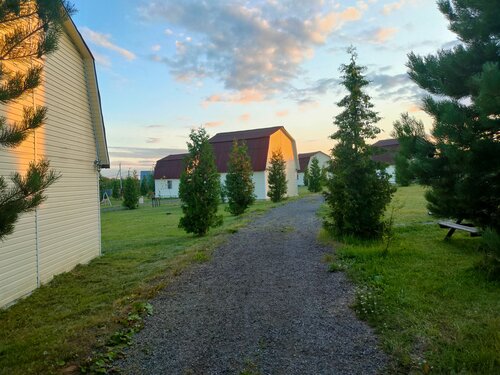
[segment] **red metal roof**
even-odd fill
[[[183,154],[178,154],[170,155],[157,161],[154,171],[154,179],[179,179],[182,172],[184,168],[184,158],[190,154],[185,153]]]
[[[266,170],[270,136],[281,129],[288,135],[283,126],[277,127],[273,127],[232,132],[220,133],[217,134],[209,140],[213,148],[215,156],[217,169],[219,173],[226,173],[231,149],[234,140],[241,141],[245,141],[252,164],[253,171],[262,171]],[[188,154],[179,154],[177,155],[170,155],[158,161],[155,167],[155,179],[179,179],[184,166],[183,159]]]
[[[372,156],[372,160],[383,163],[391,165],[395,165],[395,156],[399,149],[399,143],[397,139],[388,139],[384,140],[381,140],[371,145],[376,148],[375,150],[376,154]],[[381,154],[377,152],[382,151]]]
[[[373,144],[372,146],[377,147],[397,146],[399,146],[399,144],[398,139],[383,139],[385,140],[380,140]]]
[[[318,153],[324,153],[321,151],[314,151],[316,152],[303,153],[298,155],[299,161],[299,166],[300,168],[298,172],[304,172],[306,168],[307,168],[311,157],[317,154]]]
[[[241,131],[231,132],[219,133],[210,139],[210,143],[227,142],[231,142],[236,139],[237,140],[246,140],[269,137],[280,129],[284,130],[284,126],[276,126],[278,127],[261,128],[257,129],[253,129]]]

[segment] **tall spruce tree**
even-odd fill
[[[234,215],[240,215],[255,201],[254,190],[254,184],[252,178],[253,174],[251,160],[248,154],[247,146],[243,141],[241,145],[235,140],[232,148],[228,165],[228,171],[225,182],[226,194],[228,202],[228,210]]]
[[[179,196],[182,202],[181,206],[184,215],[180,220],[179,227],[184,229],[188,233],[194,233],[195,235],[202,236],[208,232],[209,228],[218,226],[222,224],[222,216],[217,214],[218,207],[220,200],[220,177],[216,167],[214,154],[211,144],[208,142],[209,138],[204,128],[200,128],[197,130],[191,130],[190,137],[191,142],[187,143],[189,154],[185,161],[185,167],[180,179]]]
[[[40,85],[43,68],[40,58],[56,50],[63,23],[74,9],[68,2],[59,0],[11,0],[0,2],[0,81],[0,103],[5,104],[10,103],[22,98]],[[0,241],[12,232],[20,214],[32,211],[46,199],[44,192],[59,176],[55,171],[51,170],[48,160],[41,159],[30,163],[24,176],[16,172],[11,175],[9,184],[4,176],[0,176]],[[5,117],[0,117],[0,148],[13,148],[18,146],[36,129],[42,126],[46,120],[47,108],[40,106],[24,107],[22,121],[10,123]]]
[[[287,192],[286,167],[286,162],[280,149],[279,151],[273,151],[271,158],[269,162],[270,164],[268,168],[268,186],[269,190],[267,194],[270,198],[272,202],[278,202],[284,199]]]
[[[450,23],[449,29],[457,35],[459,42],[452,50],[439,50],[436,54],[423,57],[410,52],[408,64],[410,77],[422,88],[432,94],[423,99],[423,108],[434,120],[432,132],[432,142],[428,142],[416,155],[418,161],[416,170],[420,182],[430,187],[426,195],[429,210],[439,216],[469,220],[482,227],[490,227],[500,233],[500,70],[499,66],[500,46],[500,22],[498,1],[484,0],[440,0],[437,4]]]
[[[320,192],[322,188],[322,181],[321,168],[319,167],[319,163],[318,158],[314,157],[311,162],[310,172],[308,178],[308,190],[311,192]]]
[[[414,161],[413,156],[417,152],[418,146],[427,144],[425,131],[423,122],[412,117],[407,113],[402,113],[400,119],[395,121],[393,124],[393,131],[391,135],[399,140],[399,149],[395,156],[395,178],[397,183],[402,186],[407,186],[415,180],[415,172],[413,167]]]
[[[380,131],[376,124],[379,120],[377,113],[372,110],[373,106],[368,95],[363,90],[369,83],[362,73],[367,69],[356,63],[357,55],[353,47],[348,50],[351,56],[350,64],[343,64],[340,69],[342,76],[342,85],[347,89],[348,93],[337,105],[345,109],[335,117],[334,124],[339,129],[330,137],[338,142],[332,150],[332,161],[330,165],[330,171],[331,177],[328,181],[328,191],[325,195],[329,208],[328,220],[325,224],[336,234],[342,236],[349,235],[365,238],[372,238],[379,237],[383,231],[383,224],[382,219],[386,206],[390,202],[394,189],[389,182],[389,177],[383,170],[382,166],[371,159],[372,151],[370,146],[366,144],[365,139],[374,139]]]

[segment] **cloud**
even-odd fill
[[[380,27],[382,28],[377,29],[374,34],[373,41],[376,43],[384,43],[389,39],[393,37],[398,30],[397,28],[386,28]]]
[[[324,45],[333,34],[347,23],[360,20],[367,3],[362,1],[357,7],[341,8],[333,4],[318,0],[303,2],[264,1],[255,6],[244,0],[237,0],[232,2],[187,0],[185,1],[156,1],[142,7],[141,12],[146,19],[165,21],[170,26],[194,37],[189,43],[184,40],[176,40],[175,51],[172,55],[153,59],[168,66],[172,75],[179,81],[194,82],[207,78],[218,80],[224,84],[224,88],[232,93],[230,97],[223,97],[221,101],[241,102],[260,101],[288,91],[290,82],[303,74],[302,64],[314,56],[315,48]]]
[[[95,52],[92,53],[97,63],[98,64],[104,67],[111,67],[112,64],[110,59],[108,56]]]
[[[210,104],[224,102],[240,104],[245,104],[253,102],[259,102],[265,100],[265,97],[263,93],[259,91],[251,89],[246,89],[241,91],[233,93],[222,93],[214,94],[206,98],[202,104],[207,107]]]
[[[225,123],[222,121],[211,121],[213,122],[208,122],[204,123],[204,127],[209,128],[213,128],[218,127],[223,125]]]
[[[151,48],[152,51],[157,52],[161,50],[161,45],[157,44],[155,46],[154,44]]]
[[[378,44],[383,44],[393,37],[397,33],[398,29],[389,27],[380,27],[376,28],[370,29],[364,31],[357,36],[357,41],[363,41]]]
[[[413,113],[422,111],[421,107],[417,105],[412,105],[408,108],[408,112]]]
[[[248,122],[250,120],[251,116],[249,113],[245,113],[243,114],[239,117],[240,121],[244,122]]]
[[[147,137],[146,143],[154,144],[159,143],[160,143],[161,139],[159,138],[153,137],[149,137],[148,139]]]
[[[171,29],[167,28],[164,32],[165,34],[171,36],[169,35],[173,35],[173,31]]]
[[[89,40],[94,44],[99,46],[116,52],[128,60],[133,60],[137,57],[134,53],[124,48],[120,47],[110,41],[111,37],[109,34],[103,34],[92,30],[84,26],[81,30],[84,37]]]
[[[298,88],[290,86],[288,90],[288,98],[294,100],[300,104],[304,104],[310,102],[314,102],[316,97],[319,95],[323,95],[330,91],[334,90],[339,90],[340,86],[339,85],[340,81],[335,78],[324,78],[315,81],[304,87]]]
[[[164,128],[164,126],[162,125],[146,125],[148,126],[144,126],[144,128],[149,129],[157,129]]]
[[[415,102],[420,100],[425,95],[425,91],[419,88],[409,77],[406,73],[402,74],[391,75],[387,74],[372,74],[368,75],[368,78],[371,82],[369,87],[377,92],[384,99],[393,99],[410,101]]]
[[[108,147],[111,161],[111,169],[103,169],[101,173],[107,177],[117,177],[120,162],[122,169],[122,176],[126,178],[128,170],[150,170],[158,160],[168,155],[173,154],[185,153],[187,151],[182,149],[162,148],[151,148],[129,147]]]
[[[278,111],[274,114],[278,117],[284,117],[288,116],[289,112],[288,110],[281,110],[283,111]]]
[[[398,1],[393,3],[385,4],[383,7],[382,12],[384,15],[388,15],[393,12],[400,9],[410,1],[406,0],[400,0]]]

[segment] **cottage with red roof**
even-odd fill
[[[304,186],[304,176],[305,170],[311,167],[312,160],[315,158],[319,161],[319,167],[322,169],[327,167],[328,163],[331,159],[326,153],[319,151],[314,151],[316,152],[304,153],[298,155],[299,159],[299,163],[300,167],[297,174],[297,186]]]
[[[231,149],[234,140],[246,142],[253,169],[253,181],[255,185],[255,194],[257,199],[267,199],[268,186],[267,182],[269,161],[273,152],[279,150],[283,153],[287,165],[286,169],[288,185],[288,196],[297,196],[298,192],[296,180],[296,175],[299,165],[295,140],[282,126],[223,133],[217,134],[209,140],[214,150],[217,168],[221,176],[221,182],[224,183]],[[178,197],[180,177],[184,167],[184,159],[188,154],[178,154],[168,156],[157,161],[154,172],[155,184],[155,195],[159,197]]]
[[[390,176],[390,182],[394,184],[395,182],[395,156],[399,150],[399,143],[397,139],[386,139],[382,140],[379,140],[371,146],[374,147],[375,154],[372,156],[372,160],[379,162],[385,165],[385,170]]]

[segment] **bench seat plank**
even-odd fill
[[[441,228],[452,228],[469,232],[470,233],[479,233],[479,232],[478,228],[464,225],[446,221],[439,221],[438,223]]]

